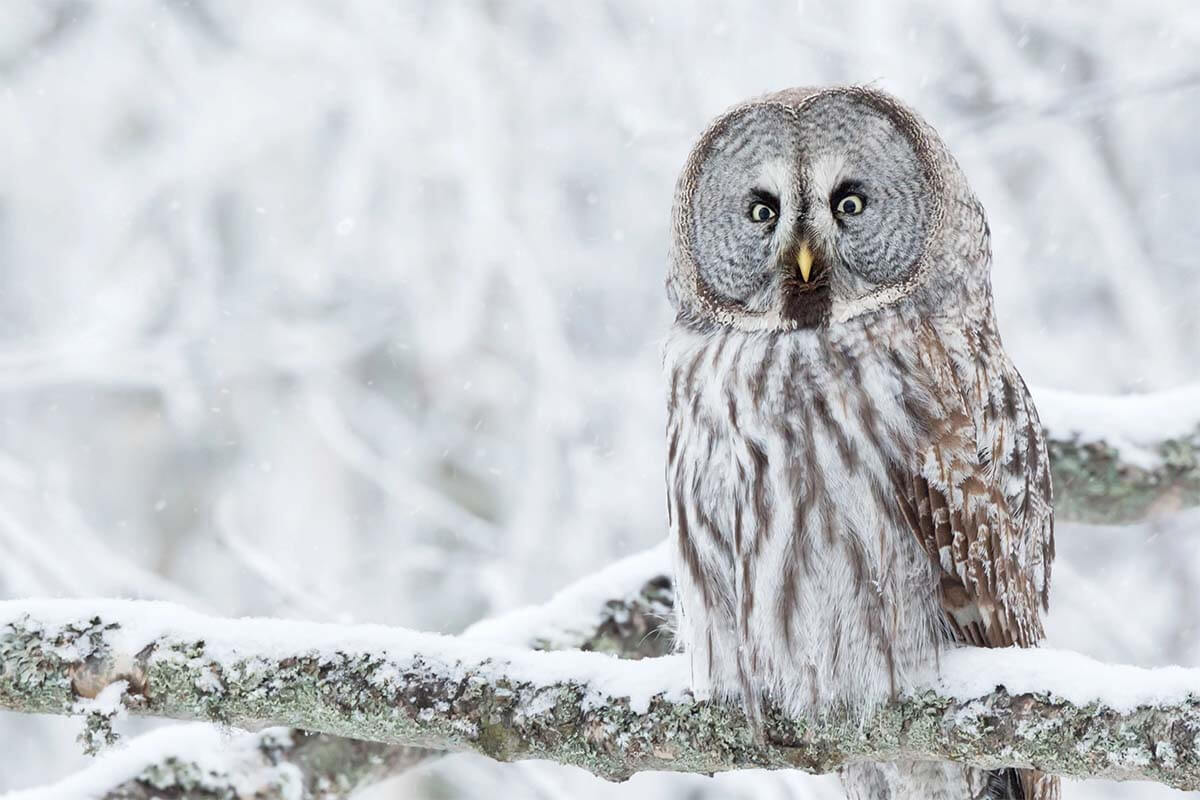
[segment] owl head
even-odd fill
[[[757,331],[814,328],[839,323],[885,307],[904,305],[939,313],[967,312],[965,298],[988,295],[989,243],[984,215],[956,163],[932,128],[891,96],[869,88],[842,87],[822,89],[792,89],[739,105],[713,122],[693,149],[677,184],[668,291],[681,319]]]

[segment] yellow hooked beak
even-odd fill
[[[801,276],[805,283],[809,281],[812,269],[813,261],[813,255],[809,243],[805,240],[797,254],[797,264],[799,268]]]

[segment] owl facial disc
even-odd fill
[[[908,298],[921,286],[924,298],[933,303],[945,294],[941,286],[928,286],[932,253],[954,246],[943,220],[948,207],[971,217],[973,205],[948,196],[947,186],[959,186],[958,170],[928,127],[896,101],[872,89],[849,87],[818,90],[788,90],[737,107],[714,121],[691,153],[677,187],[669,291],[681,317],[750,331],[807,328],[832,325]]]

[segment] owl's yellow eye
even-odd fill
[[[859,195],[851,193],[843,196],[836,201],[835,210],[839,215],[856,215],[861,213],[865,207],[865,200]]]
[[[753,202],[750,207],[750,219],[755,222],[760,223],[770,222],[777,216],[777,212],[770,206],[761,202]]]

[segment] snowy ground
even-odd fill
[[[470,2],[459,3],[12,0],[0,27],[0,597],[108,595],[169,599],[200,611],[396,624],[444,633],[550,594],[574,578],[662,538],[663,391],[656,352],[669,318],[661,287],[674,174],[703,123],[735,100],[787,85],[871,80],[911,101],[943,131],[990,213],[996,253],[995,287],[1004,341],[1031,385],[1068,391],[1130,393],[1200,382],[1199,248],[1200,10],[1189,0],[1067,5],[1036,0],[950,4],[929,1],[723,4]],[[1055,577],[1051,643],[1111,661],[1197,666],[1198,513],[1136,528],[1061,527]],[[374,791],[372,797],[603,798],[643,792],[663,797],[837,797],[835,781],[748,773],[709,780],[648,774],[614,787],[569,769],[456,757]],[[0,792],[61,778],[81,766],[73,722],[0,715]],[[1067,797],[1164,798],[1180,794],[1145,785],[1072,784]]]

